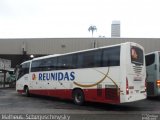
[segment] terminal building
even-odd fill
[[[87,49],[89,49],[103,46],[107,46],[121,43],[126,42],[134,42],[138,43],[144,47],[145,49],[145,53],[148,53],[154,51],[160,51],[160,38],[15,38],[13,39],[0,39],[0,58],[5,59],[11,60],[11,67],[13,68],[17,65],[26,60],[31,59],[30,56],[32,55],[35,57],[53,54],[59,54],[76,51]]]

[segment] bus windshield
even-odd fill
[[[143,65],[144,64],[143,55],[143,50],[135,46],[132,46],[131,49],[131,62],[136,65]]]
[[[20,78],[24,75],[29,73],[29,67],[30,63],[25,63],[21,65],[17,68],[17,77],[15,78],[19,79]]]
[[[16,75],[17,81],[20,77],[22,72],[22,65],[19,65],[16,69]]]

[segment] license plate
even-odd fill
[[[140,79],[134,79],[134,81],[143,81]]]

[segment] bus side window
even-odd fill
[[[59,70],[68,69],[74,69],[74,65],[72,65],[73,61],[73,56],[71,55],[66,55],[64,56],[58,57],[58,65],[57,63],[58,67],[57,69]]]
[[[78,53],[78,61],[77,59],[78,63],[78,68],[90,68],[97,67],[101,67],[101,51],[103,50],[93,50],[95,51],[86,52]]]
[[[39,68],[40,64],[40,60],[35,60],[37,61],[33,61],[31,65],[31,72],[35,72],[40,71],[40,66]]]
[[[120,66],[120,46],[115,46],[117,47],[108,48],[104,49],[103,52],[102,62],[104,63],[102,65],[103,67],[108,66]]]

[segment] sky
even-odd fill
[[[94,37],[104,36],[110,39],[111,35],[111,24],[113,20],[118,20],[121,24],[121,37],[136,38],[160,38],[160,9],[159,4],[160,6],[160,0],[0,0],[0,38],[51,38],[86,37],[92,37],[92,33],[88,31],[89,26],[94,25],[97,27],[97,31],[94,32]]]

